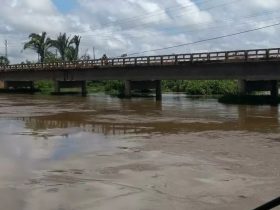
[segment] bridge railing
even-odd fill
[[[12,65],[0,66],[0,71],[23,71],[30,70],[28,71],[43,70],[50,70],[79,69],[89,68],[112,67],[137,66],[172,65],[180,65],[190,63],[194,63],[198,62],[202,63],[225,62],[247,62],[254,61],[275,60],[280,60],[280,48],[275,48],[271,49],[260,49],[248,50],[232,51],[210,52],[204,53],[182,54],[151,56],[130,57],[118,58],[101,59],[91,60],[82,60],[71,62],[66,62],[48,63],[44,64],[40,63],[32,64],[20,64]]]

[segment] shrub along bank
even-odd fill
[[[195,80],[195,81],[171,80],[162,81],[162,88],[163,92],[183,92],[189,95],[220,95],[237,94],[238,90],[237,83],[236,81],[216,80],[199,81]],[[123,93],[124,89],[124,85],[123,81],[113,80],[111,81],[91,81],[87,83],[88,92],[105,92],[115,94],[119,94]],[[52,81],[39,81],[35,83],[35,87],[39,89],[44,93],[52,92],[54,89],[54,85]]]

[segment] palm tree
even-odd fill
[[[0,56],[0,66],[7,65],[9,64],[9,62],[8,58],[4,56]]]
[[[42,34],[31,33],[29,36],[30,41],[24,44],[24,49],[28,49],[28,48],[33,50],[37,52],[40,57],[41,64],[42,63],[43,63],[45,59],[47,52],[50,46],[50,44],[48,41],[47,34],[46,32],[42,32]]]
[[[65,53],[66,60],[71,61],[77,60],[76,50],[73,46],[69,46],[66,50],[66,55]]]
[[[71,39],[70,44],[70,45],[72,44],[76,45],[74,47],[74,59],[72,60],[78,60],[79,49],[81,38],[81,37],[76,35]]]
[[[50,40],[52,39],[48,38],[47,42],[50,43],[51,47],[53,47],[57,49],[60,54],[62,62],[63,61],[67,60],[66,59],[67,49],[68,49],[70,45],[70,40],[69,42],[70,37],[68,37],[67,38],[66,33],[62,34],[60,32],[60,34],[57,38],[56,40]]]
[[[79,49],[81,38],[82,37],[75,35],[71,40],[70,37],[67,37],[66,33],[62,34],[60,33],[56,40],[54,40],[48,39],[48,44],[49,42],[51,46],[57,49],[60,54],[61,58],[63,61],[67,60],[69,61],[78,60]]]

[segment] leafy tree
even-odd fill
[[[7,57],[3,56],[0,56],[0,66],[7,65],[10,63]]]
[[[44,61],[49,48],[50,48],[49,38],[47,38],[47,34],[46,32],[42,32],[42,34],[31,33],[29,36],[30,41],[24,44],[24,49],[31,49],[37,52],[40,57],[40,61],[43,63]]]

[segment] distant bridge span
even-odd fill
[[[242,81],[250,80],[251,81],[263,81],[280,80],[280,48],[275,48],[271,49],[261,49],[215,52],[184,54],[133,57],[101,59],[82,61],[50,63],[46,64],[36,63],[38,64],[21,64],[2,66],[0,68],[0,80],[5,81],[26,81],[47,80],[75,82],[79,81],[96,80],[113,80],[136,81],[182,80],[211,80],[234,79]]]

